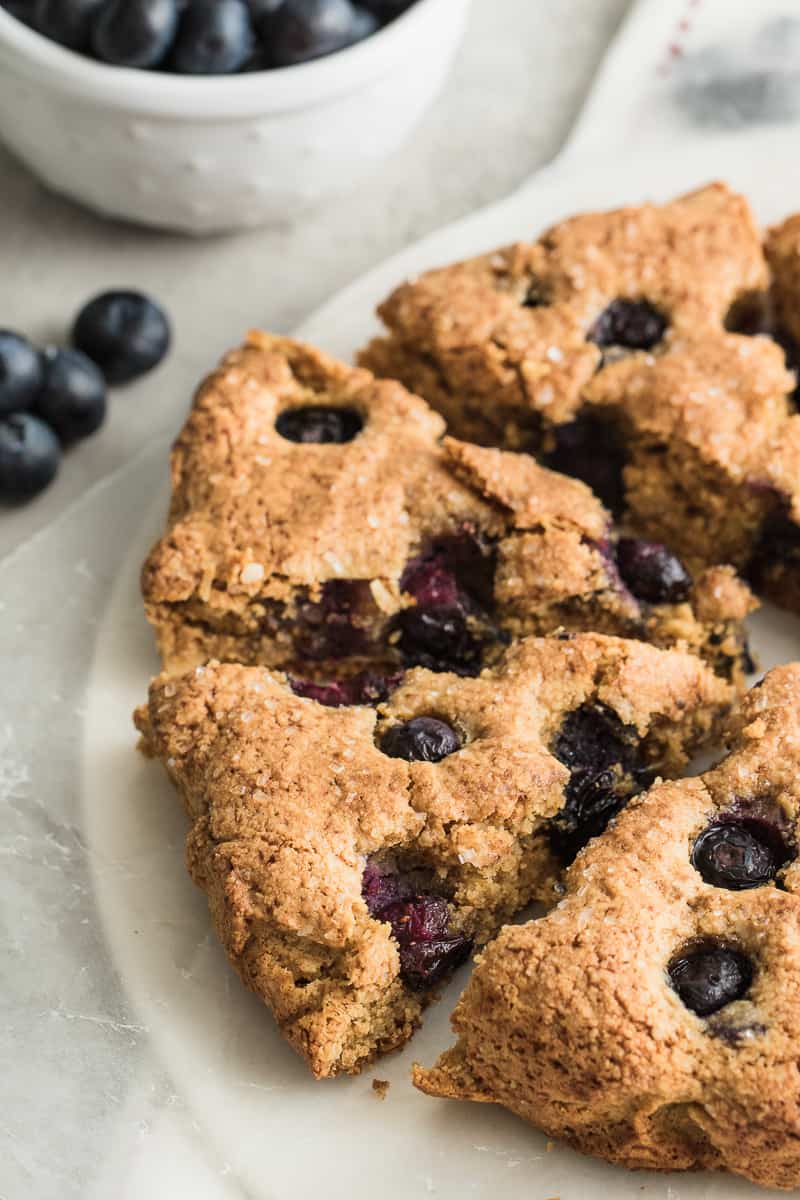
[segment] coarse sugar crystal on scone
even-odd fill
[[[521,243],[425,274],[399,287],[378,309],[388,332],[363,350],[360,361],[378,374],[398,379],[443,413],[453,436],[505,448],[553,448],[552,429],[573,422],[582,407],[581,389],[620,354],[668,354],[674,342],[720,332],[732,311],[735,315],[766,287],[767,273],[758,231],[746,200],[718,182],[662,206],[650,204],[579,215],[553,226],[534,243]]]
[[[318,1077],[357,1071],[375,1056],[408,1040],[435,988],[506,920],[536,899],[550,904],[559,897],[562,868],[654,776],[676,776],[697,748],[712,741],[730,709],[733,690],[694,655],[593,633],[522,640],[508,649],[500,662],[474,678],[413,668],[377,708],[366,705],[330,707],[294,693],[288,678],[257,667],[213,663],[180,676],[162,675],[151,687],[149,704],[136,714],[145,752],[163,760],[191,819],[186,855],[192,878],[206,892],[217,933],[242,979],[271,1009],[283,1032]]]
[[[364,687],[379,697],[383,680],[412,665],[472,675],[497,659],[510,639],[524,635],[589,629],[694,649],[726,677],[740,681],[749,664],[742,621],[754,603],[747,587],[725,566],[692,574],[666,547],[618,537],[609,514],[582,483],[544,468],[527,455],[482,448],[443,437],[443,419],[400,385],[346,366],[301,343],[256,332],[202,386],[172,455],[173,496],[168,528],[143,567],[143,592],[165,666],[175,672],[214,658],[284,669],[310,686]]]
[[[800,1187],[800,1076],[797,1069],[797,1043],[800,1036],[800,876],[797,859],[800,836],[800,664],[775,668],[751,691],[728,725],[728,756],[700,777],[658,783],[630,804],[605,833],[579,854],[565,875],[566,895],[543,919],[505,928],[486,948],[452,1018],[458,1041],[431,1069],[415,1068],[416,1085],[431,1095],[501,1104],[577,1149],[634,1169],[727,1169],[768,1187]]]

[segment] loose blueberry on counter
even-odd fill
[[[449,928],[450,912],[448,902],[441,896],[416,893],[410,882],[397,872],[385,871],[368,862],[365,868],[362,883],[362,895],[372,918],[390,923],[393,936],[399,945],[401,973],[407,985],[416,991],[430,988],[468,958],[473,941],[464,935],[451,932]]]
[[[26,409],[32,405],[41,389],[44,377],[44,368],[40,354],[28,340],[17,333],[7,330],[0,330],[0,416]]]
[[[540,458],[544,466],[578,479],[587,484],[614,516],[619,516],[625,508],[625,493],[623,471],[627,461],[627,455],[618,433],[610,423],[584,413],[574,421],[554,428],[555,445]]]
[[[171,65],[177,73],[195,75],[220,75],[238,72],[251,57],[255,48],[255,40],[250,11],[244,0],[191,0],[180,16],[179,25],[171,56]]]
[[[362,40],[376,31],[378,23],[374,15],[346,0],[285,0],[282,5],[262,19],[259,28],[272,64],[277,67],[291,66],[325,56]]]
[[[795,856],[788,842],[787,818],[776,805],[762,802],[738,803],[730,811],[721,813],[695,840],[691,856],[692,864],[707,884],[732,890],[744,890],[764,885],[773,879],[778,871]]]
[[[386,700],[391,693],[400,683],[403,675],[380,675],[374,672],[364,671],[350,678],[323,683],[294,678],[290,679],[290,686],[296,695],[314,700],[324,706],[335,707],[363,705],[375,705]]]
[[[672,986],[686,1007],[699,1016],[707,1016],[745,995],[751,985],[754,975],[752,964],[744,954],[725,946],[710,941],[672,960],[668,968],[668,975]]]
[[[74,346],[85,353],[99,366],[108,382],[118,384],[129,382],[154,368],[164,357],[169,347],[171,338],[169,322],[164,312],[151,298],[134,291],[109,291],[96,296],[79,313],[73,328],[72,338]]]
[[[30,499],[49,485],[57,474],[61,459],[61,448],[57,437],[50,427],[31,413],[23,412],[7,416],[0,421],[0,500],[14,502]]]
[[[618,299],[611,302],[595,321],[586,338],[602,348],[616,346],[634,350],[648,350],[655,346],[663,337],[668,325],[666,317],[647,300]]]
[[[81,352],[50,347],[43,352],[44,382],[35,404],[35,411],[57,434],[64,444],[88,436],[96,431],[104,421],[107,409],[107,396],[105,380],[98,367]]]
[[[99,13],[105,0],[38,0],[34,12],[34,26],[44,36],[70,49],[80,51],[89,47],[93,20]]]
[[[622,580],[633,595],[638,599],[652,604],[679,603],[689,598],[693,581],[679,558],[662,544],[631,538],[620,538],[616,548],[616,562]]]
[[[613,711],[601,705],[587,703],[567,715],[552,746],[552,754],[570,770],[570,778],[566,786],[564,807],[550,822],[548,834],[552,850],[562,864],[568,866],[590,839],[602,833],[610,821],[625,805],[629,796],[620,789],[618,770],[633,777],[633,782],[645,782],[640,761],[640,748],[634,730],[624,725]]]
[[[92,31],[92,48],[97,58],[109,64],[131,68],[152,69],[163,62],[177,32],[179,8],[178,0],[112,0],[99,14]]]
[[[380,748],[383,753],[390,757],[403,759],[407,761],[420,761],[436,763],[461,749],[461,739],[452,727],[440,719],[428,717],[418,717],[392,727],[384,734],[380,742]]]
[[[305,406],[305,407],[285,409],[278,417],[275,424],[276,431],[285,439],[299,444],[342,444],[352,441],[363,428],[362,417],[353,409],[322,406]]]

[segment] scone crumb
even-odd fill
[[[390,1081],[376,1078],[372,1082],[372,1089],[376,1096],[380,1100],[385,1100],[390,1086]]]
[[[743,735],[748,738],[754,740],[759,740],[764,737],[767,731],[767,727],[765,722],[762,718],[758,718],[743,729]]]

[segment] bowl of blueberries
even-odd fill
[[[403,141],[440,88],[463,32],[470,0],[0,0],[0,138],[47,186],[107,215],[171,230],[202,234],[285,220],[331,196],[351,190]]]

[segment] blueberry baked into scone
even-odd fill
[[[797,1065],[800,1012],[800,907],[797,853],[800,824],[800,664],[776,668],[750,692],[729,725],[729,755],[702,776],[658,784],[630,805],[611,828],[580,853],[566,874],[566,895],[544,919],[504,929],[484,952],[452,1018],[459,1042],[431,1069],[415,1068],[415,1083],[431,1095],[499,1103],[576,1148],[635,1169],[725,1168],[766,1186],[789,1188],[800,1186],[800,1076]]]
[[[758,591],[790,609],[800,610],[800,416],[795,411],[800,328],[800,220],[793,217],[767,234],[764,250],[746,200],[716,183],[663,206],[648,205],[574,217],[551,228],[535,243],[521,244],[428,274],[397,289],[379,309],[389,332],[362,351],[361,362],[378,372],[401,379],[446,416],[451,434],[496,446],[535,449],[545,464],[585,480],[613,512],[626,514],[642,535],[664,541],[694,565],[728,562],[747,574]]]
[[[399,1046],[410,1036],[434,987],[508,919],[534,900],[557,901],[563,867],[639,791],[657,776],[676,776],[696,748],[713,740],[730,709],[733,689],[694,655],[628,640],[587,633],[518,641],[477,678],[412,667],[377,706],[345,704],[350,696],[321,688],[324,701],[296,694],[286,676],[253,666],[212,663],[179,676],[164,674],[151,685],[149,703],[136,714],[145,752],[162,760],[191,818],[186,857],[193,880],[206,892],[217,934],[243,981],[268,1004],[283,1032],[318,1077],[357,1071],[378,1054]]]
[[[363,685],[369,699],[385,678],[414,665],[472,675],[496,661],[512,638],[557,630],[593,630],[691,649],[739,684],[750,665],[741,621],[755,604],[748,588],[728,567],[716,566],[693,573],[663,545],[618,535],[610,515],[581,482],[545,469],[529,456],[479,447],[444,437],[443,418],[398,383],[346,366],[299,342],[255,332],[202,386],[172,455],[173,496],[168,530],[149,556],[142,575],[145,601],[166,669],[180,671],[214,658],[277,668],[314,683],[336,683],[357,697]]]

